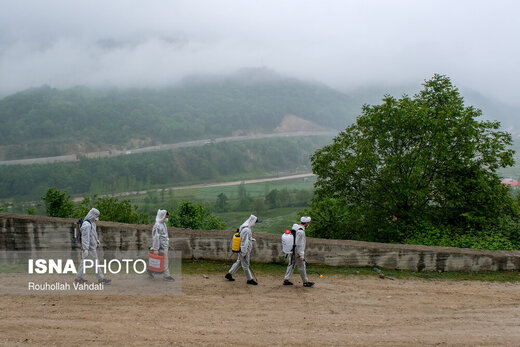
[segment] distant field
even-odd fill
[[[284,230],[290,227],[299,220],[299,216],[298,212],[302,211],[304,207],[292,207],[288,208],[283,208],[267,210],[261,213],[258,213],[254,211],[250,212],[257,216],[261,222],[257,224],[253,227],[253,232],[264,232],[276,234],[282,234]],[[239,227],[250,215],[246,212],[229,212],[225,213],[214,213],[224,221],[231,231]]]
[[[160,203],[167,202],[170,200],[182,200],[205,201],[215,201],[220,193],[224,193],[231,200],[238,198],[238,184],[229,186],[192,188],[183,189],[182,187],[175,190],[161,192],[157,191],[143,194],[137,194],[124,197],[133,203],[138,204],[142,203],[151,198],[155,199]],[[299,190],[303,189],[308,190],[313,190],[313,186],[316,180],[315,176],[302,179],[302,178],[259,183],[253,183],[244,185],[248,195],[253,198],[267,195],[270,190],[277,189]]]
[[[186,200],[206,202],[215,202],[220,193],[225,193],[231,204],[235,204],[238,197],[238,185],[231,186],[180,189],[163,193],[159,192],[124,197],[133,203],[144,208],[146,204],[146,211],[153,211],[159,208],[171,208],[175,202]],[[267,209],[263,211],[238,211],[219,213],[213,213],[217,216],[221,218],[230,230],[236,229],[250,214],[254,214],[258,216],[262,222],[255,226],[254,231],[259,231],[273,233],[280,233],[288,227],[299,220],[298,212],[302,211],[305,207],[286,207],[288,208]],[[259,183],[245,184],[244,186],[248,195],[253,198],[263,197],[274,189],[287,189],[288,191],[301,190],[307,190],[312,191],[314,182],[317,181],[315,177],[304,178]]]
[[[281,189],[285,188],[289,190],[298,190],[305,189],[312,190],[314,183],[316,180],[315,176],[303,179],[292,179],[260,183],[245,184],[244,185],[249,196],[253,198],[257,197],[264,196],[270,191],[274,189]],[[177,190],[173,192],[173,197],[176,199],[203,200],[208,200],[215,201],[217,197],[220,193],[224,193],[230,199],[238,199],[238,185],[229,186],[185,189]]]

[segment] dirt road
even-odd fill
[[[0,343],[8,345],[74,344],[117,345],[251,345],[256,346],[283,345],[432,346],[520,346],[520,288],[517,284],[476,282],[430,281],[410,279],[393,281],[357,276],[326,276],[322,279],[310,278],[318,284],[313,288],[303,288],[300,283],[292,287],[282,287],[280,277],[261,276],[257,287],[246,285],[242,273],[237,273],[237,282],[226,282],[221,275],[182,275],[182,295],[162,297],[151,296],[0,296]]]

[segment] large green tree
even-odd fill
[[[313,225],[311,231],[315,236],[389,242],[408,242],[425,234],[442,234],[439,239],[459,239],[469,233],[475,238],[489,235],[499,223],[500,216],[516,214],[516,210],[506,188],[501,185],[496,169],[513,165],[513,152],[509,147],[512,142],[510,134],[499,130],[499,122],[478,120],[482,111],[470,106],[466,107],[458,90],[446,76],[434,75],[432,79],[425,82],[423,90],[412,98],[405,95],[400,100],[386,95],[381,105],[364,105],[356,122],[338,135],[331,144],[317,151],[311,159],[313,171],[317,176],[315,196],[312,203]]]
[[[170,216],[170,225],[175,227],[204,230],[210,230],[223,229],[226,227],[220,218],[212,215],[203,204],[185,200],[180,203]]]
[[[74,209],[74,205],[66,191],[63,192],[55,188],[48,188],[48,189],[45,195],[40,198],[44,201],[46,211],[48,216],[66,218],[71,217]]]
[[[99,198],[95,195],[93,200],[88,197],[84,198],[82,202],[75,207],[75,216],[83,218],[93,206],[100,211],[100,220],[133,224],[146,224],[150,221],[146,214],[138,212],[138,207],[131,204],[130,200],[120,200],[116,198]]]

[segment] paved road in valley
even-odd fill
[[[258,139],[286,137],[307,136],[315,136],[324,135],[335,136],[338,132],[330,131],[310,131],[308,132],[291,132],[267,134],[262,134],[238,136],[217,138],[205,139],[153,146],[133,149],[121,150],[110,150],[80,154],[74,154],[50,157],[21,159],[15,160],[0,161],[0,165],[20,165],[43,164],[62,162],[68,162],[79,161],[79,157],[96,158],[115,157],[117,156],[157,151],[170,150],[189,147],[198,147],[215,143],[253,140]]]

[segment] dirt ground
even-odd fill
[[[236,282],[228,282],[220,275],[182,275],[182,294],[169,296],[124,296],[50,295],[0,296],[0,343],[6,345],[67,345],[84,343],[98,345],[259,345],[307,345],[416,346],[420,345],[479,346],[520,346],[520,288],[518,284],[499,283],[415,280],[393,280],[355,276],[326,276],[322,279],[316,278],[315,288],[303,288],[295,274],[293,287],[282,286],[280,277],[260,276],[258,286],[245,285],[244,275],[238,272]]]

